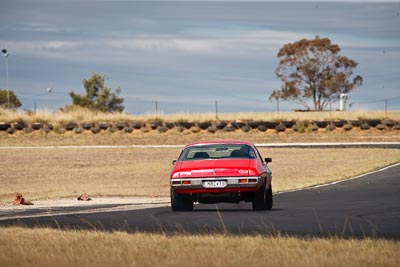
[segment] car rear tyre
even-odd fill
[[[252,200],[252,204],[253,210],[268,210],[272,209],[273,203],[272,191],[272,187],[271,185],[267,188],[263,185],[260,190],[255,193]]]
[[[171,194],[170,192],[171,200],[171,207],[172,211],[192,211],[193,209],[193,201],[191,200],[189,195],[180,194],[176,194],[174,190],[171,187]]]
[[[273,206],[273,200],[272,189],[272,185],[270,185],[268,189],[266,191],[266,208],[267,210],[271,210]]]
[[[252,204],[253,210],[265,210],[266,208],[266,190],[264,185],[256,192],[255,192],[252,200]]]

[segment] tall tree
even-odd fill
[[[6,108],[15,109],[21,106],[21,103],[14,91],[10,90],[6,90],[0,89],[0,107],[2,108]],[[8,103],[9,101],[9,105],[8,107]],[[7,91],[8,91],[8,95],[7,92]]]
[[[115,91],[105,86],[105,77],[99,74],[94,73],[89,79],[83,79],[83,85],[86,91],[86,95],[80,95],[73,92],[68,93],[71,97],[74,105],[76,105],[88,108],[92,110],[96,110],[104,112],[121,112],[125,109],[122,103],[124,99],[118,96],[121,92],[120,88],[115,89]]]
[[[353,90],[362,84],[363,78],[357,74],[352,80],[353,69],[357,67],[358,63],[347,57],[339,55],[340,47],[336,44],[332,44],[330,38],[319,38],[318,36],[311,40],[305,39],[284,45],[279,51],[277,55],[279,60],[279,64],[275,71],[276,75],[282,82],[282,86],[280,90],[274,90],[271,95],[270,99],[278,97],[284,100],[295,100],[309,110],[324,110],[330,101],[337,101],[341,93],[347,93]]]

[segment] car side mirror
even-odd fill
[[[177,161],[178,160],[173,160],[172,163],[172,165],[175,165]]]
[[[272,162],[272,158],[267,157],[266,159],[265,157],[265,163],[267,164]]]

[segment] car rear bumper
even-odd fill
[[[187,192],[192,190],[195,191],[231,191],[245,189],[244,191],[251,191],[259,187],[259,185],[263,182],[263,178],[258,176],[253,176],[249,177],[223,177],[201,178],[175,178],[170,180],[170,184],[172,188],[178,192]],[[218,184],[215,187],[207,185],[208,182],[215,182]]]

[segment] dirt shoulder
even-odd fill
[[[75,198],[70,198],[46,200],[39,200],[33,201],[33,205],[20,205],[16,206],[11,204],[12,203],[0,205],[0,220],[15,219],[15,218],[34,217],[60,215],[105,212],[140,209],[154,207],[160,207],[169,205],[170,201],[169,197],[91,197],[91,201],[79,201]]]

